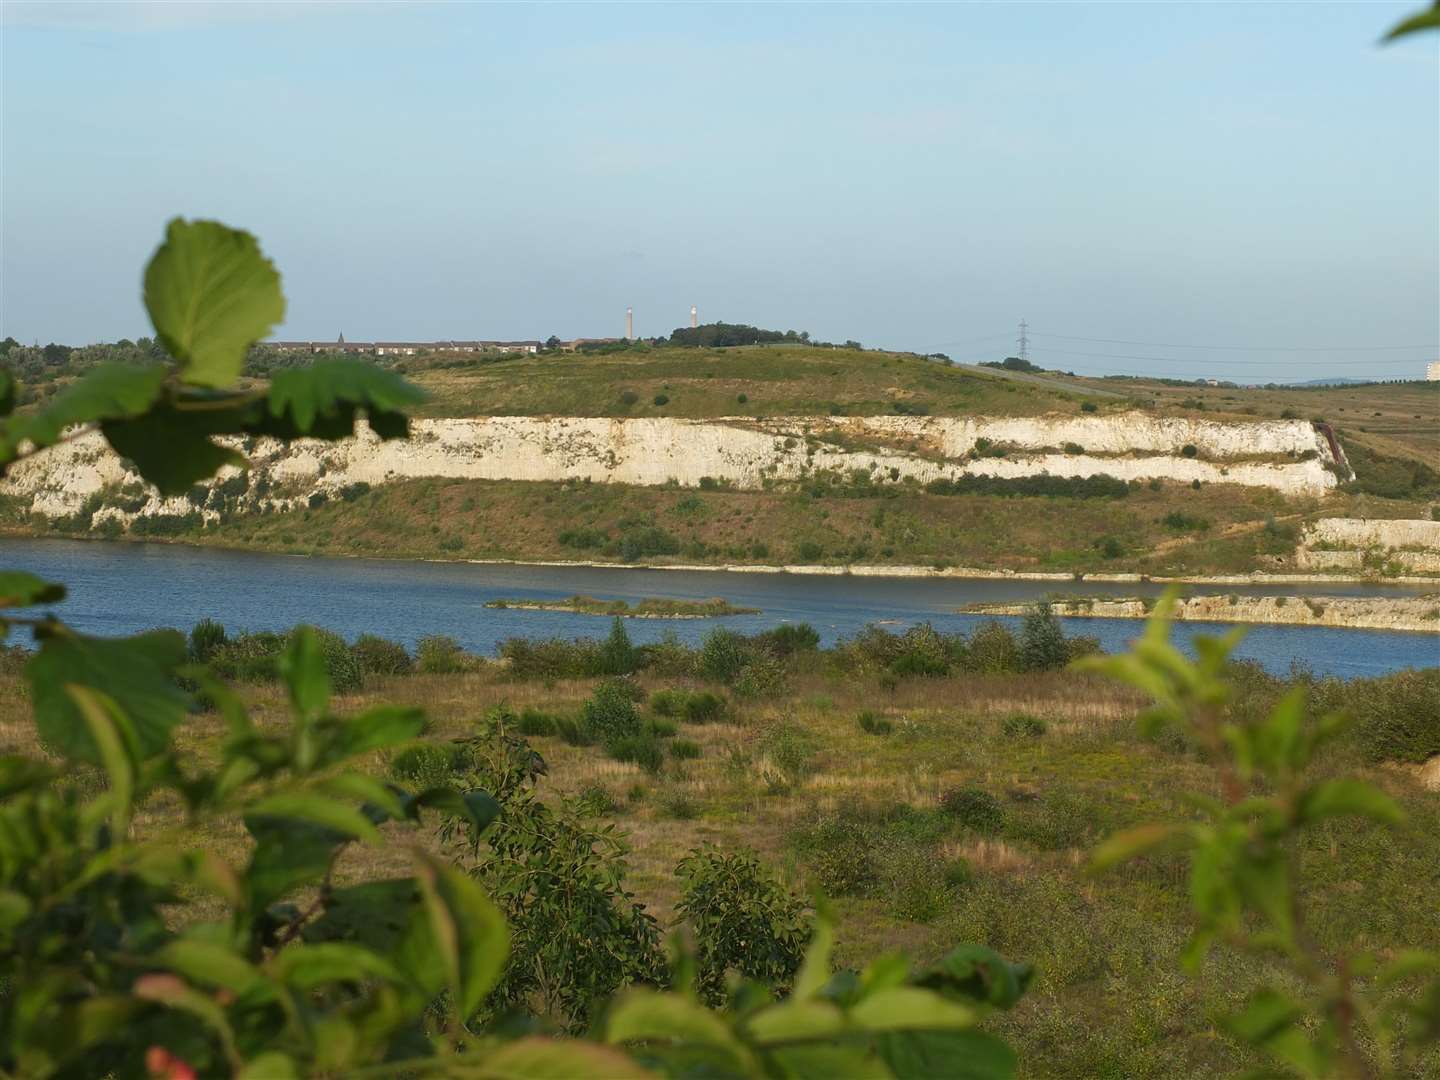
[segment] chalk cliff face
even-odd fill
[[[971,475],[1002,477],[1110,475],[1119,479],[1238,484],[1265,487],[1293,496],[1322,494],[1337,483],[1329,444],[1305,421],[1240,423],[1157,418],[1139,412],[1115,416],[1044,418],[943,418],[917,417],[726,419],[713,420],[497,417],[416,421],[409,441],[382,442],[368,432],[340,443],[260,441],[249,448],[252,477],[246,498],[284,506],[361,481],[372,485],[418,477],[697,485],[706,477],[746,490],[830,470],[862,470],[885,482],[910,479],[920,482]],[[73,513],[95,494],[138,489],[138,480],[95,434],[61,446],[13,470],[3,490],[29,499],[34,512],[57,516]],[[95,518],[189,511],[189,501],[155,497],[102,508]]]
[[[1322,518],[1314,522],[1306,529],[1296,553],[1296,564],[1300,569],[1353,571],[1393,564],[1404,570],[1417,573],[1440,573],[1440,522],[1417,519],[1384,520],[1373,519]]]
[[[1324,626],[1391,630],[1440,634],[1440,595],[1397,598],[1360,597],[1206,596],[1179,599],[1172,615],[1180,621]],[[1139,599],[1097,599],[1058,601],[1051,606],[1055,614],[1065,617],[1143,619],[1149,616],[1151,602]],[[1001,604],[979,604],[968,610],[991,614],[1020,615],[1029,610],[1023,605]]]

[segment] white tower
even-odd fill
[[[696,305],[692,305],[690,312],[690,324],[691,328],[696,328],[698,325],[698,314]]]
[[[626,325],[625,336],[627,340],[634,340],[633,323],[633,308],[627,308],[626,315]]]

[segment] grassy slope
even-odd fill
[[[911,355],[787,346],[706,350],[665,348],[605,355],[565,353],[448,368],[428,366],[422,361],[402,363],[399,367],[432,395],[420,415],[443,417],[486,415],[642,416],[706,417],[727,416],[829,415],[833,404],[850,415],[889,414],[897,401],[922,405],[934,414],[1034,415],[1051,411],[1077,412],[1087,392],[1078,386],[1073,393],[961,369]],[[620,397],[628,389],[639,399],[628,407]],[[670,399],[665,406],[655,406],[653,398],[663,394]]]
[[[1295,537],[1265,532],[1266,518],[1273,515],[1281,527],[1298,526],[1307,514],[1343,512],[1351,500],[1342,496],[1325,502],[1288,501],[1266,490],[1224,486],[1139,488],[1123,499],[1013,498],[983,495],[937,496],[910,487],[894,498],[814,498],[802,493],[716,491],[600,485],[424,479],[385,484],[354,500],[280,514],[240,516],[216,527],[180,534],[183,540],[293,553],[453,559],[576,560],[620,561],[593,548],[581,550],[558,543],[561,532],[589,526],[617,538],[626,520],[654,522],[684,545],[677,555],[642,558],[644,563],[801,563],[800,544],[819,543],[822,563],[958,566],[1043,571],[1136,571],[1150,573],[1215,573],[1282,568]],[[1162,520],[1178,507],[1211,523],[1205,531],[1172,528]],[[1122,555],[1107,559],[1095,542],[1113,536],[1122,546]]]
[[[840,806],[912,807],[921,845],[936,859],[966,858],[975,873],[927,923],[898,917],[886,895],[840,900],[840,962],[855,963],[897,946],[929,960],[957,941],[980,941],[1036,964],[1039,974],[1027,1000],[997,1025],[1020,1051],[1024,1077],[1211,1077],[1255,1064],[1211,1028],[1210,1016],[1234,1005],[1268,970],[1262,962],[1219,952],[1193,980],[1180,974],[1176,958],[1190,927],[1180,867],[1157,859],[1096,880],[1083,874],[1083,850],[1111,830],[1187,813],[1183,792],[1210,790],[1211,777],[1192,756],[1139,741],[1134,734],[1135,697],[1114,685],[1067,675],[966,677],[902,681],[896,690],[816,672],[798,676],[783,699],[737,706],[724,723],[681,728],[704,748],[698,760],[668,765],[660,778],[549,737],[533,740],[551,766],[542,790],[549,798],[598,784],[621,806],[613,817],[632,840],[628,885],[667,922],[677,896],[672,866],[687,849],[703,842],[752,847],[797,890],[808,886],[808,865],[793,843],[797,827]],[[1370,777],[1406,805],[1413,826],[1398,834],[1349,823],[1326,831],[1302,854],[1311,931],[1324,948],[1358,942],[1383,949],[1440,941],[1440,804],[1398,770],[1370,770]],[[468,734],[487,707],[506,699],[514,706],[573,711],[590,691],[588,683],[515,684],[488,670],[477,674],[392,678],[340,704],[345,711],[383,700],[421,705],[433,719],[429,740]],[[768,788],[755,749],[781,721],[807,731],[814,751],[802,781],[790,788]],[[948,788],[974,785],[1001,799],[1007,820],[999,836],[980,836],[935,813],[937,795]],[[0,743],[35,750],[25,697],[14,676],[0,676]],[[338,880],[405,871],[403,847],[376,851],[356,845],[338,870]],[[181,747],[200,754],[225,734],[219,718],[202,714],[178,730]],[[1006,737],[1000,721],[1018,710],[1047,719],[1050,730],[1040,738]],[[245,690],[264,724],[286,714],[279,689],[253,686]],[[211,829],[203,840],[229,857],[243,855],[243,832],[236,823]],[[887,738],[863,734],[854,719],[861,708],[884,713],[901,729]],[[169,823],[173,812],[158,807],[140,819],[141,830]],[[694,816],[676,816],[687,802]]]

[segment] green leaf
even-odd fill
[[[1242,1012],[1221,1019],[1220,1025],[1239,1040],[1263,1049],[1298,1070],[1302,1076],[1317,1077],[1330,1075],[1331,1055],[1321,1043],[1312,1041],[1302,1026],[1306,1013],[1302,1006],[1276,991],[1264,989],[1253,995]]]
[[[96,639],[68,633],[46,637],[39,652],[28,662],[24,674],[31,687],[36,726],[45,746],[69,758],[101,765],[99,750],[85,720],[66,688],[73,685],[105,692],[132,723],[140,761],[167,749],[170,729],[186,718],[189,697],[177,686],[172,675],[185,659],[185,639],[176,631],[155,631],[123,639]]]
[[[280,675],[286,684],[293,707],[298,716],[307,720],[313,720],[325,711],[331,692],[331,684],[318,638],[313,629],[307,625],[296,628],[279,660]]]
[[[63,585],[46,581],[30,573],[21,571],[0,571],[0,608],[22,607],[59,602],[65,598],[66,591]]]
[[[415,851],[416,874],[434,942],[444,966],[458,1015],[464,1020],[473,1015],[501,974],[509,954],[509,934],[503,916],[473,879],[442,861],[424,852]]]
[[[142,477],[166,495],[183,494],[196,484],[210,478],[226,465],[244,468],[248,461],[238,451],[218,445],[210,437],[216,426],[217,417],[211,414],[182,411],[163,401],[143,415],[127,419],[105,420],[100,427],[115,453],[131,460]]]
[[[379,843],[381,838],[374,824],[356,808],[318,793],[309,791],[279,792],[251,805],[250,812],[255,817],[285,819],[312,824],[372,844]]]
[[[802,1000],[818,995],[830,980],[831,972],[831,956],[835,939],[833,921],[822,910],[817,912],[813,933],[795,980],[792,995],[793,999]]]
[[[849,1012],[848,1017],[852,1025],[873,1032],[912,1030],[943,1030],[968,1028],[976,1024],[977,1014],[973,1008],[956,1000],[949,1000],[941,995],[919,987],[902,986],[889,988],[870,995],[858,1002]]]
[[[373,777],[354,772],[344,772],[321,781],[316,789],[340,797],[358,800],[367,807],[372,807],[389,819],[401,819],[407,816],[407,809],[396,791],[383,782]]]
[[[765,1051],[763,1056],[769,1068],[765,1073],[756,1075],[783,1076],[791,1080],[892,1080],[894,1074],[869,1046],[833,1041],[829,1042],[774,1047]],[[949,1076],[944,1073],[934,1073],[932,1077]]]
[[[580,1077],[602,1077],[608,1080],[646,1080],[655,1076],[627,1056],[607,1047],[580,1041],[559,1041],[529,1036],[504,1045],[485,1054],[473,1071],[467,1066],[466,1075],[481,1080],[573,1080]]]
[[[1423,31],[1440,29],[1440,1],[1428,10],[1419,12],[1401,21],[1386,34],[1381,42],[1388,42],[1404,36]]]
[[[66,689],[72,701],[83,717],[109,780],[108,798],[111,802],[111,827],[116,835],[126,835],[136,794],[137,741],[132,725],[109,696],[82,686],[68,685]]]
[[[920,974],[915,980],[915,985],[933,990],[952,1000],[973,1001],[1008,1010],[1023,996],[1034,973],[1030,964],[1011,962],[987,947],[974,944],[964,944],[953,949],[933,966]]]
[[[250,913],[257,913],[296,888],[318,882],[326,872],[338,847],[349,840],[345,834],[323,826],[285,818],[248,814],[245,818],[246,827],[257,841],[244,877],[244,885]],[[367,819],[360,817],[367,827],[372,827]]]
[[[21,442],[28,440],[38,448],[48,447],[58,441],[65,430],[73,425],[138,416],[146,412],[159,397],[167,372],[163,366],[138,367],[120,364],[103,364],[92,369],[78,381],[57,394],[49,403],[34,412],[11,417],[0,426],[0,463],[12,461]]]
[[[1179,826],[1162,823],[1152,823],[1111,835],[1092,851],[1089,866],[1090,872],[1099,873],[1171,843],[1184,835]]]
[[[0,368],[0,418],[10,415],[14,408],[16,397],[17,383],[8,370]]]
[[[13,795],[35,788],[47,786],[57,774],[53,768],[41,762],[18,755],[0,755],[0,799],[7,799]]]
[[[1297,802],[1295,815],[1298,822],[1311,823],[1328,817],[1347,816],[1364,817],[1386,825],[1399,825],[1405,820],[1405,813],[1394,800],[1373,785],[1357,779],[1336,779],[1319,783],[1305,790]]]
[[[299,1080],[300,1072],[295,1062],[289,1055],[276,1051],[269,1051],[255,1057],[235,1074],[235,1080]]]
[[[344,721],[326,749],[323,760],[327,764],[411,740],[423,733],[426,721],[423,711],[417,708],[385,705],[373,708]]]
[[[166,238],[144,271],[144,301],[160,341],[179,362],[185,381],[200,386],[227,387],[239,377],[249,346],[267,335],[284,317],[285,303],[277,270],[261,252],[254,236],[213,221],[187,221],[176,217],[167,225]]]
[[[1305,742],[1301,737],[1302,722],[1305,714],[1306,690],[1305,686],[1297,686],[1281,697],[1268,716],[1258,727],[1254,744],[1258,763],[1270,771],[1283,774],[1301,767],[1305,764]]]
[[[192,983],[229,990],[237,994],[245,993],[264,979],[259,970],[231,949],[217,942],[193,938],[178,938],[165,945],[154,954],[155,963],[179,974]]]
[[[351,435],[358,411],[366,410],[371,428],[383,439],[402,438],[408,434],[408,419],[401,410],[426,400],[424,393],[395,373],[366,362],[350,360],[323,360],[303,368],[284,369],[273,376],[268,397],[269,420],[253,426],[254,433],[290,439],[302,436],[336,439]]]
[[[746,1068],[752,1060],[750,1053],[720,1017],[692,999],[645,989],[636,988],[623,994],[609,1012],[606,1021],[605,1040],[613,1044],[656,1041],[712,1048],[721,1051],[740,1068]]]
[[[761,1010],[746,1021],[746,1030],[751,1039],[759,1045],[816,1039],[827,1039],[838,1036],[846,1028],[846,1020],[840,1009],[830,1003],[817,1000],[790,1001]]]
[[[426,807],[437,809],[452,816],[465,819],[477,832],[485,829],[501,813],[501,807],[493,797],[482,791],[471,791],[462,793],[453,788],[441,786],[427,789],[409,799],[406,808],[408,817],[417,820],[419,808]]]
[[[0,888],[0,934],[9,935],[28,918],[33,908],[31,901],[24,895],[9,889]]]
[[[379,979],[391,984],[407,983],[406,976],[387,958],[359,944],[336,942],[319,942],[287,947],[278,953],[271,965],[274,974],[289,986],[303,990],[334,983],[363,983],[369,980]]]
[[[332,890],[320,917],[305,927],[301,934],[306,942],[349,941],[360,943],[385,956],[399,956],[401,942],[420,902],[419,888],[412,878],[373,881]]]
[[[982,1030],[958,1031],[897,1032],[884,1035],[878,1041],[878,1052],[898,1080],[929,1080],[936,1077],[945,1077],[949,1080],[1013,1080],[1017,1066],[1016,1054],[1003,1040]]]

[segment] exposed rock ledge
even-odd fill
[[[409,440],[382,443],[368,431],[340,443],[260,441],[249,447],[251,480],[241,505],[283,508],[299,504],[312,492],[333,492],[354,483],[429,477],[697,486],[706,478],[739,488],[755,489],[772,480],[795,481],[820,470],[862,471],[881,481],[955,479],[966,475],[1014,478],[1047,474],[1059,477],[1113,476],[1121,480],[1226,483],[1269,488],[1293,496],[1324,494],[1349,467],[1334,458],[1328,442],[1306,421],[1225,422],[1156,417],[1134,412],[1112,416],[1009,418],[914,417],[730,419],[711,420],[499,417],[416,421]],[[139,490],[140,481],[93,433],[16,466],[0,489],[31,498],[31,510],[50,516],[73,514],[92,495],[124,486]],[[124,508],[106,507],[94,519],[188,512],[186,499],[154,497]],[[980,455],[986,446],[1006,456]]]
[[[1256,623],[1389,630],[1440,634],[1440,595],[1402,598],[1348,597],[1254,597],[1198,596],[1179,600],[1174,614],[1177,620],[1225,623]],[[1096,599],[1059,600],[1051,605],[1054,613],[1062,617],[1146,619],[1154,603],[1139,599]],[[1023,615],[1031,605],[983,603],[961,609],[969,614]]]

